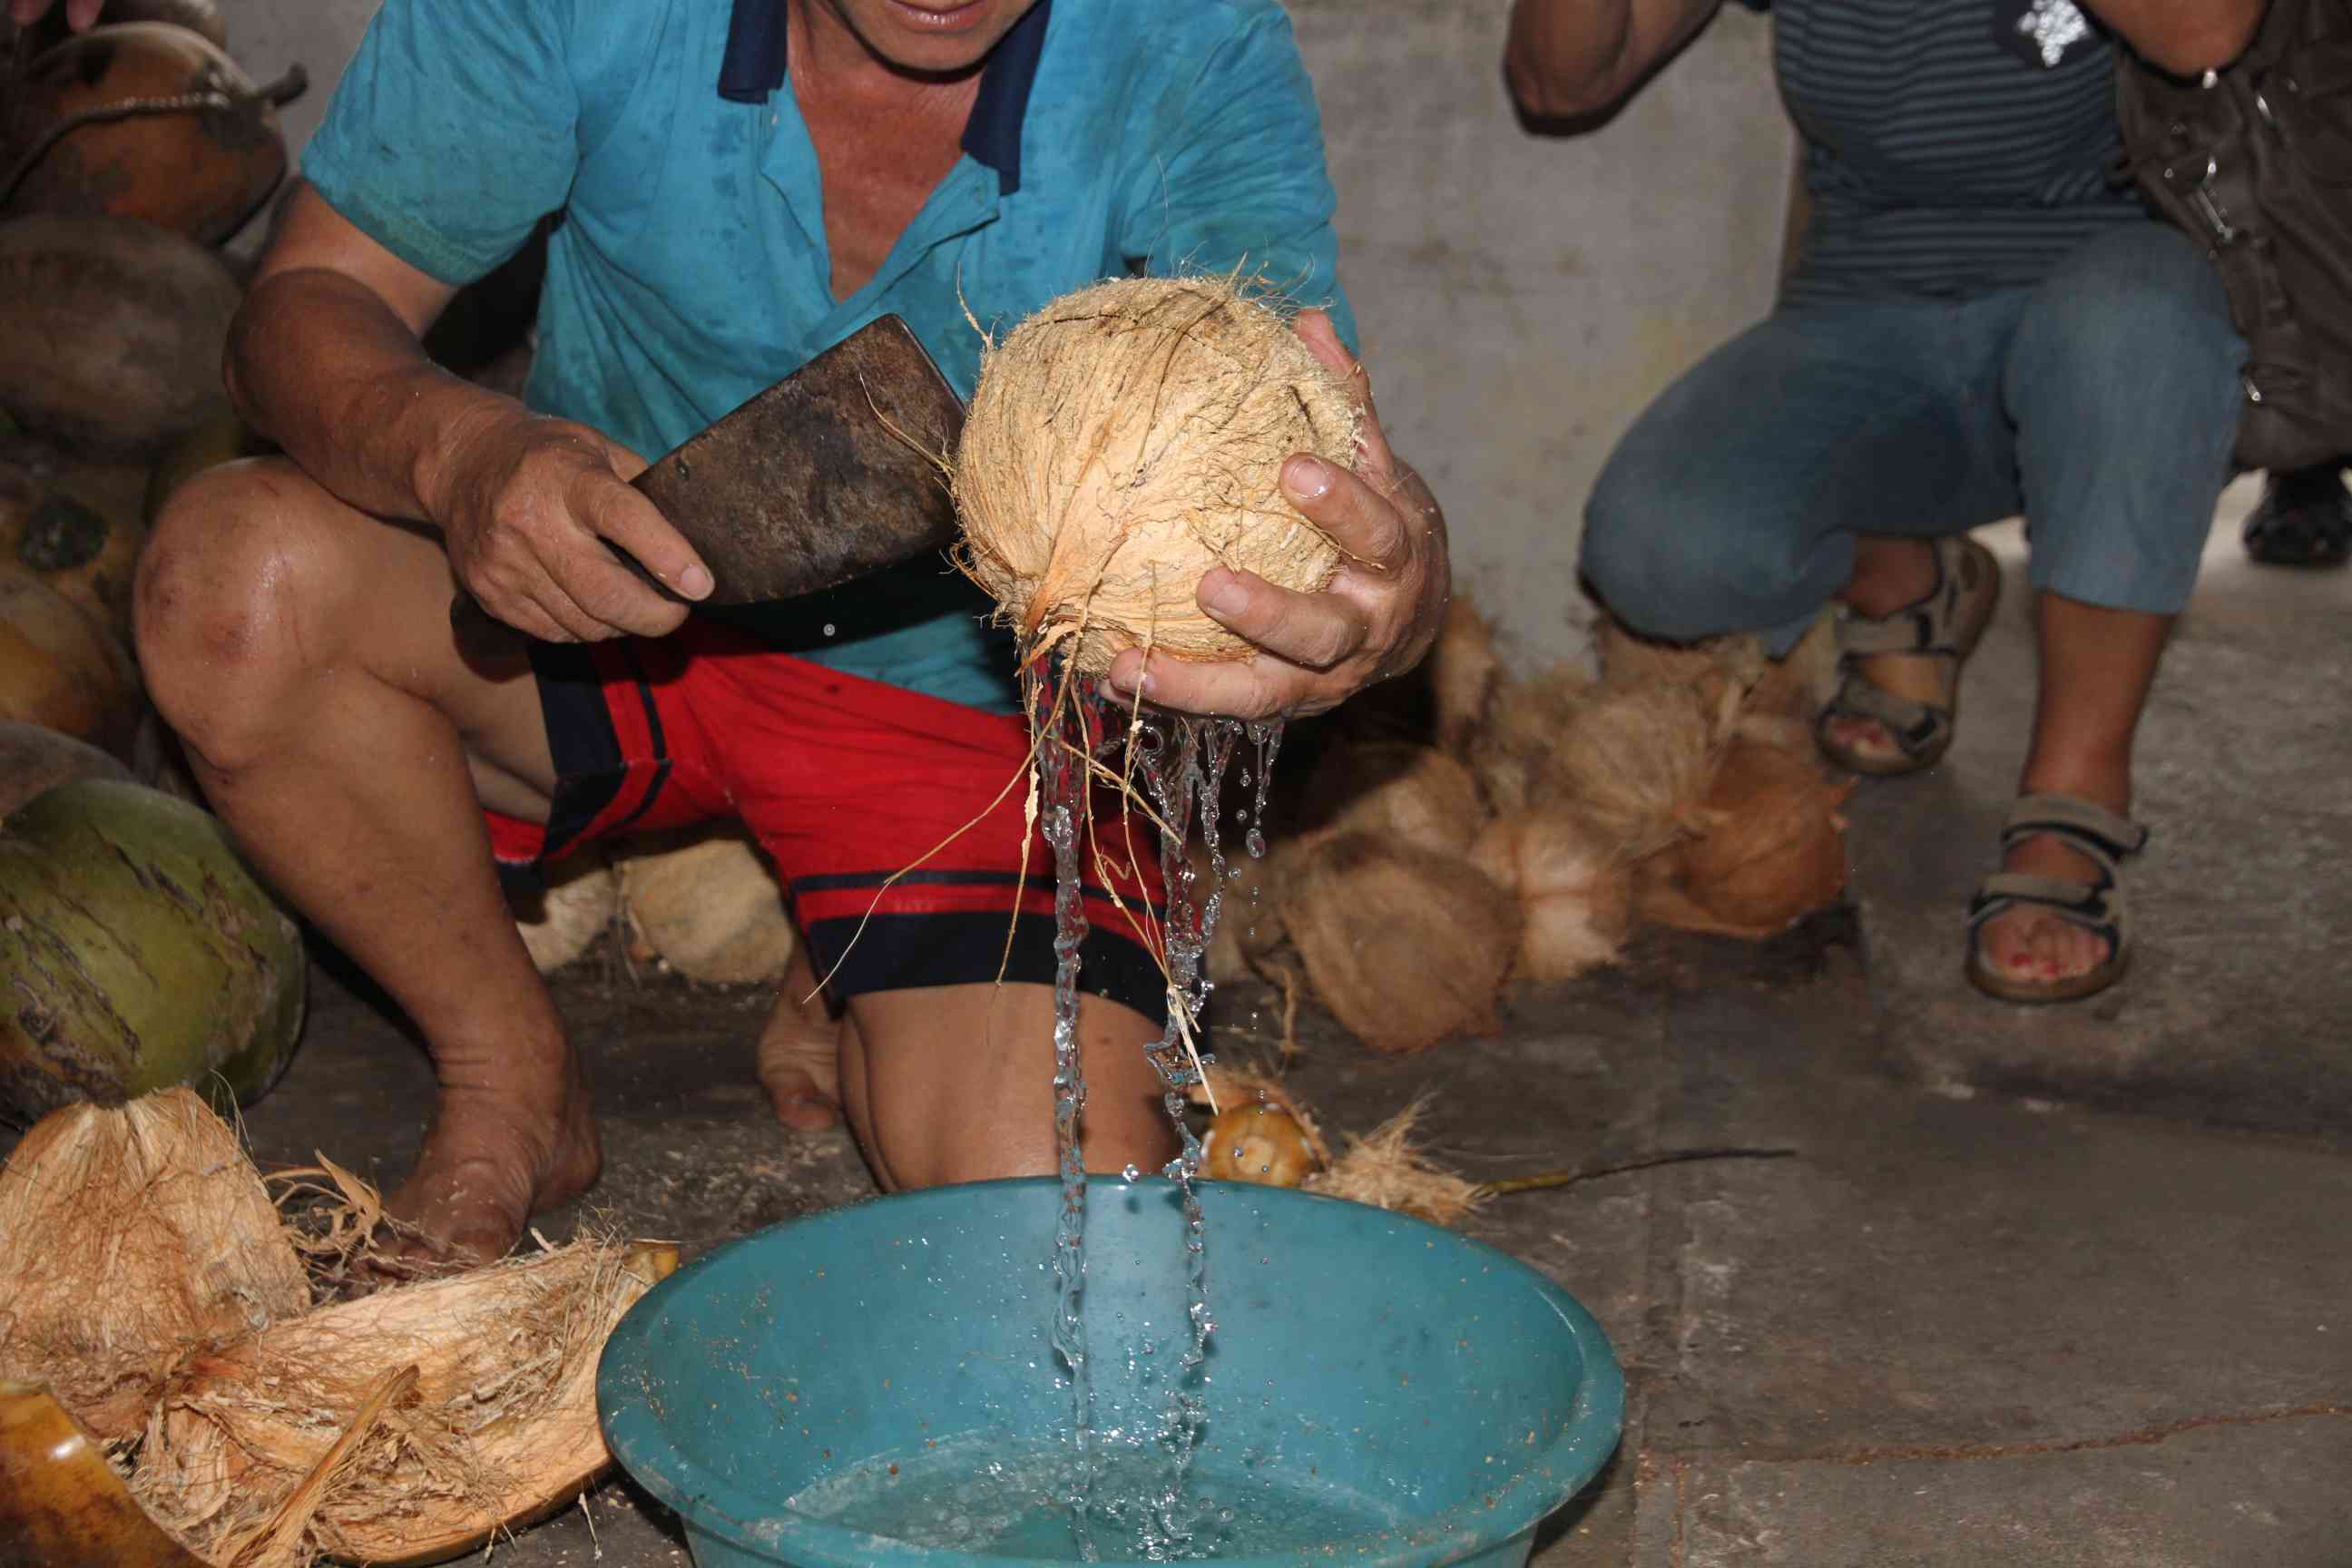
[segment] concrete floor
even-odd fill
[[[1330,1127],[1362,1132],[1424,1090],[1434,1150],[1483,1178],[1726,1144],[1792,1146],[1794,1159],[1686,1163],[1495,1201],[1468,1228],[1563,1282],[1605,1322],[1630,1374],[1627,1435],[1602,1481],[1542,1531],[1541,1568],[1788,1564],[1828,1568],[2352,1564],[2352,986],[2330,960],[2348,910],[2335,868],[2352,853],[2352,736],[2333,711],[2352,657],[2341,634],[2352,580],[2246,568],[2225,515],[2204,591],[2183,629],[2149,724],[2144,809],[2158,835],[2134,876],[2144,960],[2117,997],[2074,1012],[2016,1010],[1979,999],[1958,984],[1960,906],[1989,858],[2029,710],[2030,644],[2019,590],[1969,674],[1958,748],[1933,776],[1866,787],[1853,807],[1854,901],[1762,946],[1679,936],[1644,939],[1620,971],[1511,996],[1502,1034],[1399,1060],[1373,1057],[1312,1016],[1292,1082]],[[611,1226],[681,1240],[689,1251],[872,1190],[845,1138],[788,1136],[769,1120],[750,1068],[762,998],[626,973],[608,948],[559,978],[592,1068],[609,1163],[592,1206]],[[289,1078],[247,1120],[258,1157],[291,1163],[320,1149],[389,1184],[413,1158],[428,1098],[424,1058],[380,1009],[323,971],[307,1040]],[[687,1561],[673,1520],[621,1480],[498,1551],[513,1568],[594,1562],[627,1568]],[[1270,995],[1221,993],[1223,1048],[1246,1057],[1270,1026]]]

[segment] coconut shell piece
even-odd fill
[[[1513,976],[1539,983],[1570,979],[1616,959],[1632,926],[1632,880],[1628,867],[1583,820],[1563,810],[1535,808],[1495,820],[1473,847],[1469,862],[1518,896],[1523,927]]]
[[[1344,382],[1318,361],[1272,308],[1246,298],[1225,279],[1120,279],[1052,300],[986,352],[953,467],[953,490],[964,533],[961,563],[1030,647],[1060,647],[1080,673],[1100,673],[1120,649],[1144,646],[1173,658],[1227,659],[1248,657],[1255,647],[1202,614],[1195,598],[1200,579],[1215,565],[1250,571],[1284,587],[1311,592],[1326,585],[1339,569],[1339,549],[1282,496],[1277,478],[1284,460],[1302,450],[1351,468],[1360,414]]]
[[[189,1348],[235,1339],[310,1308],[310,1291],[303,1266],[233,1131],[187,1089],[173,1089],[114,1109],[73,1105],[45,1117],[25,1135],[0,1176],[0,1376],[45,1383],[87,1427],[108,1442],[137,1436],[172,1367]]]
[[[1385,1053],[1417,1052],[1453,1034],[1493,1032],[1499,989],[1519,945],[1518,901],[1480,871],[1451,856],[1361,833],[1341,833],[1302,846],[1286,874],[1284,917],[1317,997],[1369,1047]]]
[[[604,1342],[631,1304],[677,1264],[677,1250],[584,1240],[539,1256],[402,1287],[320,1310],[185,1361],[152,1413],[131,1486],[151,1514],[208,1561],[257,1568],[293,1568],[320,1555],[383,1564],[439,1562],[571,1503],[611,1461],[597,1423],[593,1381]]]
[[[159,1529],[139,1507],[92,1434],[81,1428],[46,1389],[32,1384],[0,1380],[0,1563],[53,1568],[205,1568],[205,1564]]]

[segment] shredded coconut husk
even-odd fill
[[[137,1436],[167,1374],[188,1348],[226,1341],[309,1309],[311,1296],[305,1270],[264,1185],[239,1147],[236,1133],[192,1089],[176,1088],[111,1108],[76,1104],[48,1114],[28,1131],[0,1173],[0,1375],[47,1384],[62,1405],[94,1435],[112,1442]]]
[[[709,984],[759,984],[780,978],[791,958],[795,938],[777,879],[748,836],[736,828],[651,838],[618,858],[619,899],[635,959],[653,958],[689,979]]]
[[[1467,853],[1488,815],[1477,781],[1466,765],[1433,747],[1399,743],[1358,742],[1336,745],[1319,761],[1309,784],[1305,806],[1316,832],[1369,832],[1393,843],[1413,845],[1455,857]]]
[[[439,1561],[571,1502],[610,1461],[597,1425],[593,1381],[603,1344],[625,1311],[675,1260],[675,1250],[635,1253],[614,1242],[590,1238],[533,1257],[392,1289],[320,1310],[189,1359],[169,1383],[149,1422],[132,1489],[157,1521],[220,1568],[295,1568],[322,1556],[383,1563]]]
[[[1816,765],[1773,747],[1737,739],[1727,749],[1701,805],[1686,818],[1691,836],[1643,870],[1639,889],[1640,910],[1645,918],[1682,929],[1753,937],[1770,935],[1836,899],[1847,879],[1842,808],[1853,784],[1828,779]]]
[[[1246,658],[1255,648],[1203,615],[1194,597],[1201,577],[1216,565],[1252,572],[1284,587],[1310,592],[1326,586],[1339,568],[1339,550],[1282,496],[1277,479],[1284,460],[1302,450],[1352,468],[1360,414],[1343,381],[1318,361],[1278,313],[1220,279],[1122,279],[1054,300],[986,352],[954,463],[952,487],[965,537],[961,560],[1031,650],[1058,646],[1080,673],[1100,673],[1118,651],[1140,645],[1178,658],[1211,660]]]
[[[514,900],[519,931],[536,968],[542,973],[551,973],[577,960],[614,921],[619,907],[619,882],[615,871],[599,858],[584,855],[558,866],[549,885],[536,895]]]
[[[1339,833],[1301,845],[1285,872],[1284,919],[1315,993],[1330,1013],[1367,1047],[1387,1054],[1419,1051],[1453,1034],[1491,1032],[1498,1026],[1496,1006],[1502,982],[1517,951],[1520,916],[1517,899],[1462,859],[1363,833]]]
[[[1466,1216],[1483,1199],[1482,1188],[1428,1159],[1412,1142],[1412,1133],[1427,1102],[1425,1099],[1414,1102],[1364,1138],[1349,1137],[1348,1149],[1321,1174],[1309,1178],[1305,1184],[1309,1191],[1410,1215],[1439,1225],[1453,1226]]]
[[[1616,960],[1632,926],[1632,879],[1628,867],[1583,819],[1563,810],[1536,808],[1495,820],[1472,848],[1471,863],[1518,896],[1523,925],[1514,977],[1537,982],[1564,981]]]

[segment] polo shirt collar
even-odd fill
[[[998,174],[1000,195],[1012,195],[1020,184],[1022,132],[1043,48],[1052,0],[1040,0],[998,44],[984,65],[978,94],[961,141],[963,151]],[[718,86],[719,96],[736,102],[761,103],[783,85],[786,74],[785,0],[734,0]]]

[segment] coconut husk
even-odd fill
[[[782,974],[793,949],[794,934],[776,878],[747,836],[732,829],[656,839],[617,857],[619,896],[634,957],[656,959],[688,978],[709,984],[743,984],[772,981]]]
[[[571,1502],[611,1460],[597,1426],[593,1384],[601,1348],[622,1315],[676,1260],[675,1249],[639,1250],[590,1238],[533,1257],[388,1290],[318,1310],[189,1359],[169,1383],[149,1422],[132,1489],[153,1517],[211,1563],[246,1568],[293,1568],[322,1555],[382,1563],[439,1561]]]
[[[1483,1200],[1480,1187],[1426,1158],[1411,1136],[1427,1102],[1425,1098],[1412,1104],[1364,1138],[1349,1137],[1348,1149],[1323,1173],[1309,1178],[1305,1184],[1312,1192],[1406,1214],[1440,1225],[1452,1226],[1463,1219]]]
[[[1118,650],[1141,645],[1175,658],[1226,659],[1248,657],[1256,649],[1202,614],[1195,601],[1199,580],[1215,565],[1252,572],[1284,587],[1312,592],[1327,585],[1340,565],[1339,549],[1282,496],[1277,479],[1285,459],[1302,450],[1351,468],[1360,414],[1344,382],[1317,360],[1277,313],[1222,279],[1121,279],[1054,300],[986,352],[954,463],[953,490],[964,533],[961,564],[998,603],[1001,616],[1031,647],[1059,646],[1079,672],[1100,673]]]
[[[1759,638],[1748,635],[1719,637],[1680,645],[1644,637],[1612,618],[1603,618],[1596,632],[1596,645],[1603,685],[1625,689],[1657,683],[1692,687],[1709,705],[1743,701],[1762,679],[1769,663]]]
[[[1563,810],[1537,808],[1496,819],[1471,849],[1471,863],[1518,896],[1523,928],[1513,977],[1539,983],[1569,979],[1617,958],[1632,925],[1632,879],[1626,864],[1583,820]]]
[[[1836,636],[1836,612],[1825,608],[1792,649],[1780,659],[1768,662],[1748,696],[1748,712],[1790,717],[1804,723],[1809,731],[1816,712],[1835,695],[1839,680],[1839,653]]]
[[[1579,666],[1565,663],[1529,679],[1501,677],[1491,693],[1483,725],[1473,733],[1467,758],[1490,805],[1497,814],[1509,814],[1546,801],[1553,793],[1546,783],[1549,760],[1595,688],[1591,677]]]
[[[1715,769],[1717,749],[1736,718],[1737,692],[1725,686],[1711,695],[1696,686],[1651,679],[1636,685],[1596,687],[1568,713],[1567,727],[1547,759],[1530,805],[1558,805],[1581,817],[1614,854],[1630,860],[1641,858],[1674,842],[1686,833],[1685,816],[1704,796]]]
[[[1457,590],[1450,600],[1439,634],[1425,661],[1436,742],[1453,755],[1463,756],[1486,721],[1489,706],[1505,674],[1491,626],[1467,593]]]
[[[109,1441],[136,1436],[173,1367],[189,1348],[231,1340],[308,1310],[311,1296],[305,1270],[264,1185],[242,1152],[235,1133],[189,1089],[172,1089],[110,1110],[85,1104],[58,1110],[35,1123],[0,1173],[0,1375],[46,1383],[83,1426]]]
[[[1253,857],[1229,841],[1224,846],[1225,873],[1217,919],[1204,957],[1205,973],[1213,984],[1223,985],[1259,974],[1266,957],[1281,945],[1286,936],[1281,914],[1277,878],[1283,846],[1271,847],[1267,855]],[[1215,889],[1213,864],[1204,845],[1194,843],[1187,848],[1194,878],[1192,897],[1202,901]]]
[[[1313,832],[1362,832],[1456,857],[1465,854],[1487,818],[1486,807],[1476,779],[1468,767],[1442,751],[1423,745],[1359,742],[1339,744],[1324,753],[1312,776],[1305,806]]]
[[[511,899],[524,945],[541,973],[551,973],[578,959],[614,921],[620,909],[620,879],[612,867],[594,856],[582,856],[558,864],[547,886],[533,894]]]
[[[56,730],[121,757],[130,750],[143,704],[136,668],[118,638],[104,626],[12,557],[0,558],[0,719]]]
[[[1371,1049],[1395,1054],[1421,1050],[1452,1034],[1492,1032],[1498,1025],[1495,1007],[1502,983],[1517,949],[1520,918],[1517,901],[1484,874],[1458,858],[1363,833],[1338,833],[1300,846],[1285,872],[1284,920],[1316,994],[1338,1020]]]
[[[1636,895],[1643,917],[1682,929],[1751,937],[1771,935],[1837,898],[1846,880],[1842,807],[1853,783],[1831,781],[1818,767],[1778,749],[1738,739],[1727,747],[1702,804],[1689,817],[1690,837],[1641,872]]]

